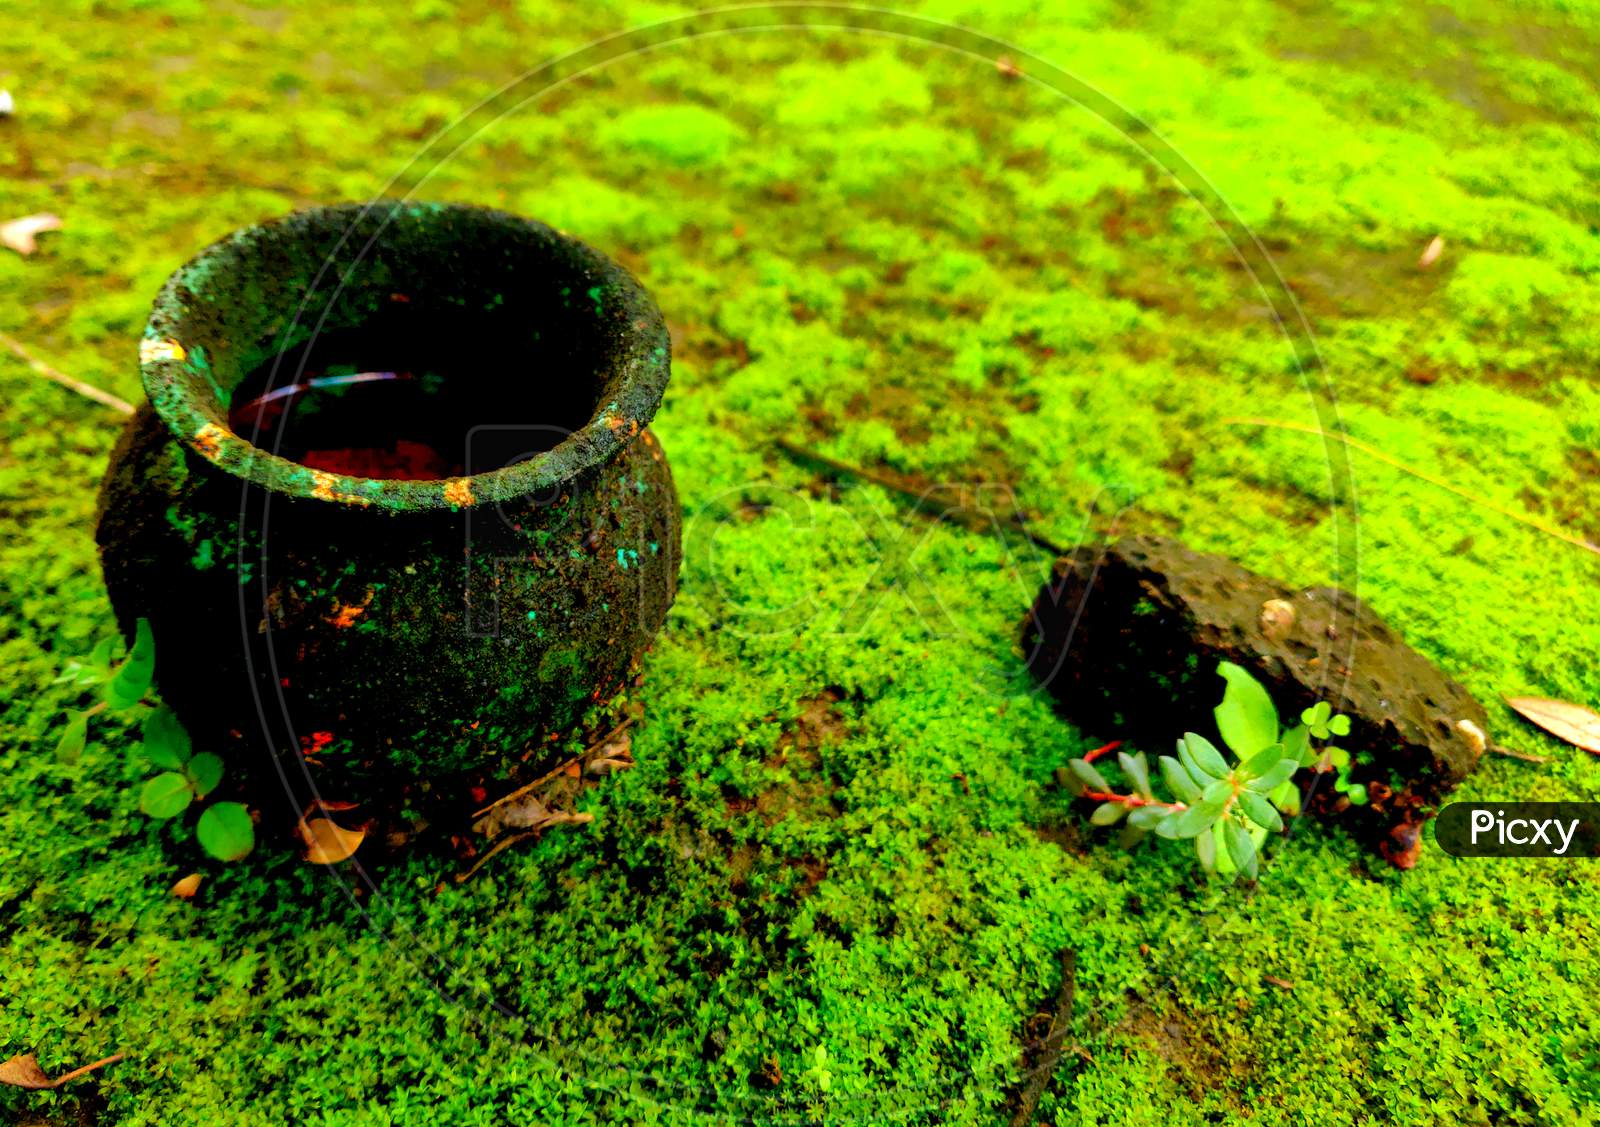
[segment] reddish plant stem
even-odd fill
[[[1092,763],[1098,758],[1111,752],[1120,747],[1123,741],[1119,739],[1106,744],[1089,752],[1081,758],[1087,763]]]
[[[1151,806],[1164,807],[1173,810],[1188,809],[1185,803],[1169,803],[1147,798],[1137,795],[1124,795],[1106,791],[1085,791],[1082,797],[1105,802],[1115,802],[1132,807]]]

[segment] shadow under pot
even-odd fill
[[[545,749],[620,692],[665,618],[675,590],[681,543],[676,494],[661,446],[647,429],[669,378],[668,335],[658,308],[635,279],[600,253],[544,225],[500,212],[460,205],[331,206],[245,229],[208,248],[174,274],[159,294],[140,349],[147,398],[114,451],[101,494],[97,535],[108,593],[125,636],[146,617],[155,637],[157,687],[201,746],[228,749],[249,770],[270,766],[262,745],[322,780],[364,780],[371,790],[463,771],[499,771],[548,761]]]

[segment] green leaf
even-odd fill
[[[140,809],[152,818],[167,819],[182,813],[194,799],[194,792],[188,779],[181,773],[168,771],[158,775],[146,782],[141,790]]]
[[[76,661],[69,661],[63,672],[52,680],[52,684],[70,684],[80,689],[90,687],[103,681],[107,675],[105,671],[99,670]]]
[[[1126,816],[1128,809],[1125,804],[1116,802],[1104,802],[1095,809],[1090,818],[1091,824],[1097,826],[1108,826],[1113,825],[1120,821]]]
[[[1223,823],[1223,832],[1227,850],[1237,869],[1248,876],[1254,871],[1254,864],[1257,852],[1255,844],[1247,830],[1237,822],[1230,819]]]
[[[1224,803],[1203,801],[1199,805],[1190,807],[1162,823],[1156,831],[1164,836],[1179,838],[1192,838],[1210,828],[1223,813]]]
[[[1365,805],[1368,800],[1367,788],[1362,784],[1353,784],[1348,789],[1346,793],[1350,801],[1356,805]]]
[[[1298,788],[1290,781],[1285,781],[1269,793],[1268,798],[1278,810],[1285,814],[1296,815],[1300,812],[1300,796]]]
[[[1152,830],[1167,816],[1167,811],[1164,807],[1147,805],[1139,807],[1131,811],[1127,818],[1128,825],[1141,830]]]
[[[1279,724],[1277,712],[1266,689],[1244,667],[1225,661],[1218,665],[1217,672],[1227,683],[1222,701],[1213,709],[1221,738],[1240,760],[1247,759],[1278,740]]]
[[[1332,716],[1327,725],[1329,730],[1333,735],[1342,737],[1349,735],[1351,728],[1351,721],[1348,716],[1340,714]]]
[[[1301,715],[1302,722],[1308,727],[1313,729],[1325,724],[1331,713],[1331,706],[1325,701],[1319,701],[1304,710]]]
[[[104,638],[96,645],[88,660],[88,664],[103,675],[109,675],[113,655],[118,639],[112,635]]]
[[[1202,790],[1201,802],[1215,802],[1225,805],[1232,798],[1234,791],[1234,783],[1228,779],[1221,779],[1209,784]]]
[[[1143,753],[1134,755],[1118,752],[1118,762],[1136,793],[1143,797],[1153,797],[1149,778],[1147,760]]]
[[[202,848],[214,858],[227,862],[240,860],[251,852],[255,841],[253,823],[246,807],[239,802],[217,802],[203,811],[196,826],[196,834]]]
[[[1239,800],[1242,809],[1252,822],[1270,831],[1280,831],[1283,827],[1283,822],[1276,808],[1266,798],[1247,790],[1240,793]]]
[[[213,753],[205,752],[196,755],[187,762],[185,769],[196,794],[203,799],[220,783],[224,769],[223,761]]]
[[[1268,770],[1250,781],[1247,785],[1247,789],[1260,793],[1270,793],[1289,781],[1301,766],[1296,759],[1286,758],[1280,760]]]
[[[1181,801],[1187,803],[1197,802],[1200,797],[1200,789],[1186,769],[1172,756],[1161,756],[1157,762],[1165,783],[1169,790]]]
[[[58,742],[56,752],[58,759],[67,762],[74,762],[85,748],[89,714],[85,712],[78,712],[70,715],[69,721]]]
[[[1214,874],[1217,870],[1217,852],[1215,836],[1209,833],[1202,833],[1194,838],[1196,854],[1203,868],[1206,872]]]
[[[1212,843],[1211,848],[1215,858],[1216,872],[1221,875],[1230,875],[1236,873],[1236,868],[1230,856],[1224,843],[1224,826],[1220,820],[1209,833],[1202,835],[1210,838]]]
[[[181,768],[189,758],[191,746],[190,737],[171,709],[163,705],[148,714],[142,724],[143,748],[144,755],[156,766],[174,770]]]
[[[1279,744],[1273,744],[1252,757],[1239,768],[1238,773],[1247,779],[1253,779],[1264,775],[1285,757],[1283,749]]]
[[[1351,761],[1349,752],[1345,749],[1333,746],[1327,746],[1325,752],[1331,765],[1338,769],[1343,769],[1348,767]]]
[[[1076,758],[1069,761],[1069,767],[1072,772],[1088,789],[1097,791],[1106,792],[1111,790],[1109,784],[1093,765],[1080,758]]]
[[[1185,733],[1182,742],[1182,748],[1186,748],[1194,766],[1198,766],[1201,772],[1215,779],[1221,779],[1228,776],[1230,769],[1226,761],[1210,741],[1196,733]]]
[[[1303,766],[1309,766],[1314,762],[1316,757],[1310,746],[1310,733],[1305,725],[1301,724],[1285,732],[1282,741],[1283,752],[1286,757],[1294,758]]]
[[[135,642],[126,659],[106,686],[105,696],[108,706],[115,710],[126,709],[139,703],[150,688],[154,667],[154,643],[148,619],[140,618],[137,623]]]

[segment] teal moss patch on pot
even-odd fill
[[[593,249],[537,222],[482,208],[388,203],[321,208],[243,230],[210,247],[174,274],[158,296],[140,352],[148,404],[138,411],[113,454],[103,488],[97,534],[108,593],[125,632],[142,615],[154,626],[159,690],[199,740],[301,754],[329,775],[406,780],[494,766],[505,756],[527,761],[620,689],[664,619],[674,594],[681,544],[676,494],[661,445],[647,429],[670,375],[668,335],[658,308],[634,278]],[[495,461],[444,479],[408,480],[347,476],[277,456],[229,426],[229,406],[243,379],[278,356],[289,358],[272,386],[293,384],[295,351],[330,337],[383,349],[402,339],[447,356],[457,344],[476,361],[451,377],[470,408],[471,438],[494,436]],[[480,334],[501,342],[498,363],[481,363]],[[518,435],[546,435],[559,426],[563,439],[530,438],[519,455]]]

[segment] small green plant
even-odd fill
[[[1246,669],[1225,661],[1216,670],[1226,683],[1223,699],[1214,710],[1219,736],[1234,758],[1232,762],[1206,737],[1190,732],[1177,741],[1176,755],[1159,757],[1159,774],[1171,799],[1156,797],[1146,755],[1118,752],[1118,764],[1130,790],[1119,793],[1092,763],[1082,758],[1070,761],[1071,773],[1084,796],[1100,802],[1089,820],[1099,827],[1125,823],[1123,842],[1130,847],[1152,832],[1162,838],[1192,840],[1197,857],[1208,874],[1257,876],[1260,854],[1268,835],[1283,828],[1283,816],[1299,813],[1300,794],[1292,778],[1301,767],[1341,771],[1335,788],[1355,802],[1365,802],[1364,787],[1348,783],[1349,754],[1335,747],[1314,748],[1311,741],[1349,734],[1350,718],[1334,714],[1326,701],[1304,711],[1301,724],[1284,731],[1268,692]]]
[[[1350,782],[1351,755],[1344,749],[1328,744],[1318,753],[1307,755],[1301,763],[1319,773],[1335,772],[1334,791],[1345,795],[1353,805],[1364,805],[1367,801],[1366,786]],[[1324,701],[1320,701],[1302,712],[1301,721],[1310,736],[1325,741],[1335,736],[1343,737],[1349,734],[1351,726],[1349,717],[1332,713],[1330,705]]]
[[[811,1062],[802,1075],[813,1085],[820,1094],[825,1095],[831,1090],[832,1073],[828,1067],[828,1054],[825,1046],[818,1044],[811,1055]]]
[[[140,809],[154,819],[169,819],[183,814],[193,803],[204,801],[220,784],[225,768],[220,758],[210,752],[192,753],[190,736],[169,708],[152,699],[152,687],[155,659],[153,638],[149,622],[142,618],[137,622],[134,642],[123,659],[114,665],[115,639],[103,640],[85,662],[72,661],[56,680],[85,691],[96,690],[100,699],[91,707],[71,714],[57,746],[57,756],[67,762],[75,761],[86,745],[89,719],[102,712],[141,714],[142,756],[162,771],[144,783],[138,796]],[[250,853],[254,844],[253,822],[245,805],[221,800],[202,809],[196,827],[197,840],[207,853],[222,861],[237,861]]]

